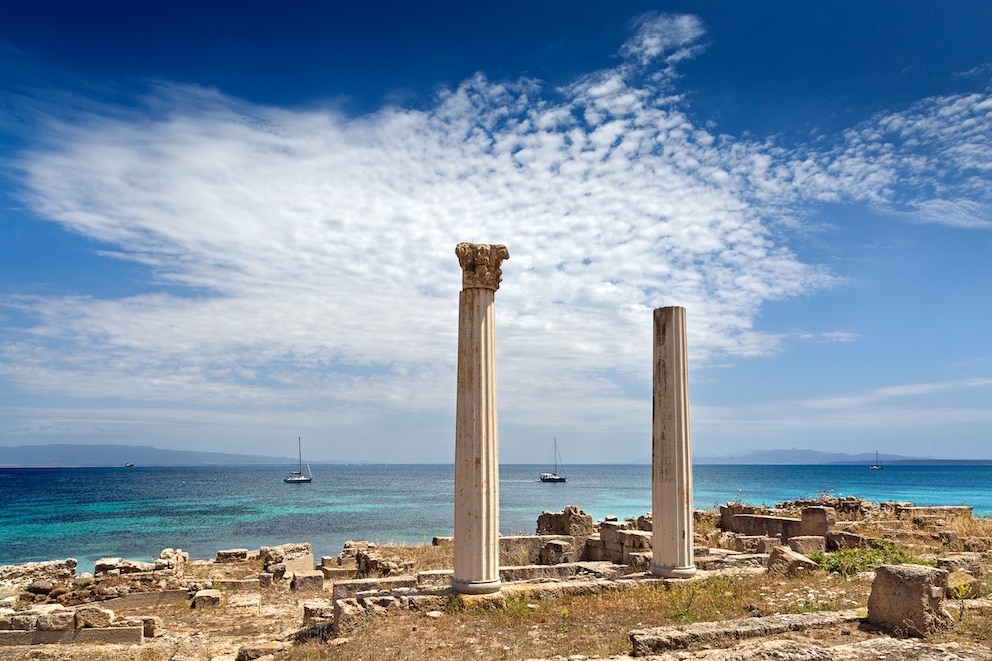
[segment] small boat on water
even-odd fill
[[[549,472],[544,472],[539,475],[539,478],[541,482],[561,483],[566,482],[566,476],[563,474],[559,475],[558,470],[558,466],[560,462],[560,455],[558,449],[556,438],[555,437],[554,444],[553,471]],[[562,464],[562,473],[564,468]]]
[[[132,462],[126,462],[124,466],[127,468],[132,468],[136,465]]]
[[[879,458],[879,453],[876,451],[875,463],[869,467],[869,470],[882,470],[883,468]]]
[[[298,451],[299,461],[298,470],[292,471],[284,476],[283,481],[286,483],[290,483],[294,484],[299,483],[310,483],[313,479],[311,470],[308,461],[306,464],[307,469],[306,473],[302,472],[304,461],[302,457],[302,451],[301,438],[298,436]]]

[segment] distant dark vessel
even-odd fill
[[[560,483],[566,482],[566,475],[558,475],[558,465],[560,461],[560,456],[558,451],[556,437],[554,443],[554,464],[552,472],[545,472],[540,474],[539,478],[541,482]]]
[[[136,465],[134,463],[130,462],[126,462],[124,466],[127,468],[132,468]]]

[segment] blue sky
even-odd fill
[[[992,5],[985,2],[628,2],[368,4],[360,7],[328,2],[69,3],[41,1],[5,7],[0,23],[0,446],[40,443],[128,443],[168,448],[287,455],[300,435],[314,461],[449,462],[453,457],[458,266],[453,247],[460,241],[506,243],[511,254],[496,298],[501,462],[544,462],[557,436],[566,462],[628,462],[650,458],[651,309],[670,304],[688,308],[693,448],[697,458],[776,448],[968,458],[992,457],[992,296]]]

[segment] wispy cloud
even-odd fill
[[[148,265],[161,287],[128,298],[14,296],[0,301],[31,322],[0,330],[0,377],[18,394],[82,401],[130,403],[110,406],[120,424],[133,424],[150,410],[252,410],[252,415],[287,424],[286,411],[305,412],[314,424],[362,439],[369,457],[390,446],[390,459],[447,459],[451,444],[431,427],[404,430],[415,448],[403,454],[368,431],[376,420],[411,415],[448,416],[453,404],[458,266],[452,250],[458,241],[505,242],[511,253],[497,297],[501,418],[509,429],[574,429],[592,445],[599,429],[638,435],[648,417],[641,384],[649,380],[650,309],[671,303],[689,308],[692,359],[700,363],[776,353],[783,337],[755,330],[754,319],[763,304],[832,286],[832,275],[795,257],[771,223],[801,217],[809,200],[854,199],[945,219],[949,204],[970,210],[963,227],[987,226],[990,99],[980,95],[927,100],[905,112],[876,117],[848,133],[826,151],[798,150],[715,135],[691,121],[676,90],[677,63],[700,52],[704,29],[694,16],[650,16],[638,23],[616,66],[589,74],[561,90],[546,90],[534,81],[492,81],[480,73],[418,110],[393,106],[365,116],[347,117],[326,109],[295,111],[252,105],[200,87],[157,84],[137,107],[86,107],[45,123],[41,139],[18,157],[26,202],[36,214],[107,245],[107,255]]]

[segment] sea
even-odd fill
[[[388,543],[430,544],[433,537],[453,535],[453,465],[313,465],[314,481],[308,484],[284,484],[285,466],[82,468],[38,468],[0,469],[0,565],[75,557],[79,571],[92,571],[95,561],[106,556],[151,561],[165,548],[181,548],[193,559],[212,558],[218,549],[266,547],[291,542],[310,542],[316,557],[339,554],[346,540],[357,539]],[[732,500],[758,505],[826,495],[854,495],[874,502],[899,501],[937,505],[971,505],[978,516],[992,516],[992,465],[888,465],[876,472],[862,465],[695,465],[693,471],[695,509],[707,509]],[[536,478],[547,467],[531,465],[500,465],[500,533],[533,534],[541,511],[557,511],[574,504],[598,520],[608,516],[633,517],[651,511],[651,468],[647,465],[569,465],[567,483],[542,483]]]

